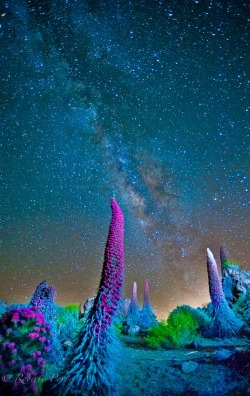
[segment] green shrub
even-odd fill
[[[173,345],[174,348],[180,348],[191,344],[197,338],[198,334],[199,324],[197,320],[187,311],[177,307],[174,311],[172,311],[167,321],[169,329],[169,335],[170,341]]]
[[[170,316],[178,316],[180,313],[184,313],[192,318],[197,324],[200,331],[208,325],[211,319],[209,317],[205,312],[204,309],[198,308],[193,308],[187,305],[181,305],[183,306],[179,306],[172,311],[169,317],[170,322],[172,320]]]
[[[148,336],[146,337],[146,341],[151,347],[156,348],[160,347],[167,348],[181,348],[186,346],[192,344],[195,340],[200,334],[202,327],[208,324],[209,320],[205,314],[200,310],[192,308],[188,306],[180,306],[173,310],[170,314],[167,321],[162,321],[158,324],[152,327],[149,332]]]
[[[229,267],[237,267],[235,268],[240,269],[240,263],[238,261],[234,261],[230,260],[231,261],[225,261],[223,264],[223,268],[226,269]]]
[[[64,308],[75,317],[78,319],[79,317],[79,304],[77,303],[71,303],[67,305]]]
[[[167,321],[162,320],[156,325],[152,326],[152,328],[150,329],[148,334],[146,338],[146,342],[153,348],[164,347],[165,343],[167,340],[168,327],[167,326]]]

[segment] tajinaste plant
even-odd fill
[[[210,314],[212,319],[207,331],[207,335],[220,338],[233,337],[238,335],[240,330],[244,323],[236,317],[234,313],[229,307],[223,292],[222,285],[218,273],[217,264],[211,251],[207,248],[207,266],[209,285],[209,289],[211,301],[211,305],[212,305]]]
[[[47,284],[47,281],[44,280],[37,286],[33,296],[32,297],[30,301],[29,306],[30,308],[35,309],[43,313],[45,320],[49,323],[53,322],[55,318],[55,311],[54,300],[56,291],[54,287]]]
[[[124,265],[124,223],[122,211],[113,197],[111,203],[112,215],[107,242],[105,250],[103,267],[99,289],[92,308],[89,313],[85,324],[81,331],[75,344],[75,346],[63,373],[58,388],[57,395],[77,395],[106,396],[114,393],[114,373],[112,365],[115,355],[115,349],[114,345],[116,336],[112,324],[117,311],[118,305],[121,298],[121,291],[123,279]]]
[[[144,284],[144,292],[143,307],[149,307],[150,305],[149,290],[148,280],[146,280]]]
[[[143,305],[140,313],[141,319],[141,326],[142,330],[147,330],[152,326],[158,323],[156,317],[150,304],[149,291],[148,281],[146,279],[144,286],[144,294]]]
[[[50,324],[51,328],[52,338],[52,347],[48,361],[52,364],[56,364],[57,366],[62,365],[64,356],[62,346],[59,338],[59,334],[56,322],[56,306],[54,302],[56,290],[53,286],[49,286],[46,280],[45,280],[38,284],[34,293],[29,303],[29,307],[43,314],[46,322]]]
[[[140,327],[140,316],[138,303],[137,298],[137,283],[135,282],[133,282],[132,288],[132,292],[131,301],[128,309],[128,313],[127,317],[125,321],[126,325],[129,328],[136,326]]]

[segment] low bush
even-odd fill
[[[146,341],[151,347],[156,348],[160,347],[167,348],[181,348],[187,346],[191,344],[200,336],[202,328],[210,321],[202,310],[194,309],[188,306],[180,306],[171,312],[167,320],[168,321],[162,321],[158,324],[152,327],[149,331]]]

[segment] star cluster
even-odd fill
[[[0,272],[1,286],[0,298],[9,302],[27,301],[38,283],[45,278],[56,287],[58,303],[81,302],[94,295],[99,281],[110,216],[109,200],[114,194],[125,215],[125,296],[129,297],[132,282],[137,281],[140,288],[147,278],[151,289],[151,298],[157,314],[164,317],[169,310],[180,304],[200,305],[208,301],[205,249],[209,246],[217,256],[222,244],[231,258],[238,260],[244,269],[250,270],[248,258],[250,249],[249,232],[249,110],[247,90],[248,52],[248,2],[200,0],[154,0],[116,1],[70,0],[64,1],[6,0],[0,9],[1,71],[1,98],[3,165],[3,242]]]

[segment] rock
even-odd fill
[[[218,350],[214,352],[214,356],[216,360],[221,361],[227,360],[234,352],[227,349],[221,348],[219,349]]]
[[[73,344],[73,342],[69,340],[67,340],[63,342],[62,345],[64,349],[72,348]]]
[[[232,264],[224,268],[222,274],[222,280],[223,290],[226,298],[231,308],[242,294],[247,295],[247,290],[250,286],[250,271],[241,271],[237,265]]]
[[[197,363],[194,361],[187,361],[182,363],[182,370],[183,372],[188,374],[189,373],[193,372],[194,371],[198,368],[198,363]]]
[[[84,317],[85,319],[87,315],[92,307],[94,303],[95,297],[90,297],[92,298],[87,298],[87,299],[84,305]]]
[[[140,331],[140,330],[139,326],[135,326],[137,325],[133,326],[132,326],[128,328],[127,333],[129,335],[138,335]]]

